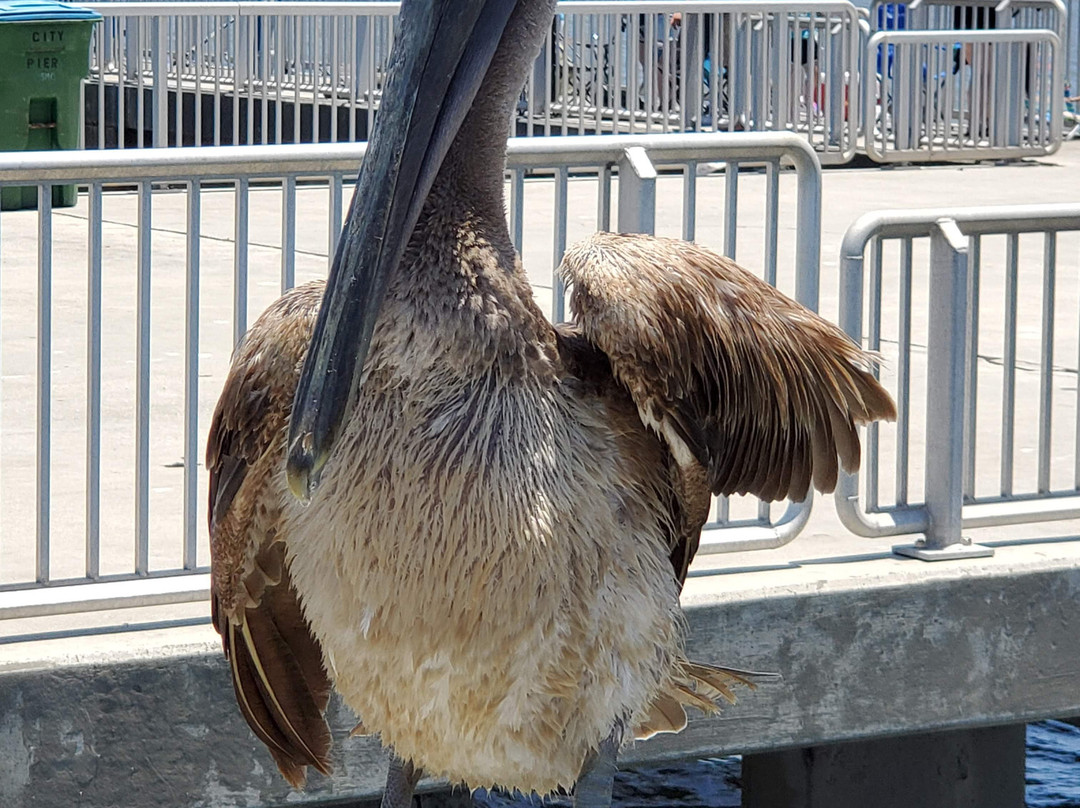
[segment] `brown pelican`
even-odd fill
[[[214,417],[208,447],[214,622],[223,640],[240,709],[289,782],[301,786],[308,765],[326,773],[331,736],[323,716],[332,687],[393,753],[384,806],[407,806],[421,770],[475,787],[495,785],[542,793],[574,786],[578,806],[607,805],[617,750],[624,740],[684,727],[686,705],[712,711],[743,678],[735,671],[690,662],[684,657],[679,592],[713,493],[749,492],[771,499],[833,488],[839,465],[852,470],[860,462],[856,424],[895,414],[891,400],[868,371],[869,358],[835,328],[725,259],[694,244],[639,236],[600,234],[567,252],[562,269],[573,290],[574,324],[552,327],[535,304],[507,230],[503,199],[504,137],[512,105],[553,14],[554,0],[405,0],[383,104],[328,282],[294,289],[265,312],[240,344]]]

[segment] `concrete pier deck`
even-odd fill
[[[686,732],[635,745],[624,758],[637,761],[739,752],[748,753],[1080,715],[1080,520],[971,531],[974,540],[994,546],[994,558],[928,564],[891,555],[892,541],[855,538],[840,525],[829,497],[819,499],[804,534],[779,550],[699,557],[685,591],[691,657],[781,674],[714,719],[695,719]],[[0,806],[257,806],[371,798],[381,787],[385,765],[374,741],[344,737],[354,720],[339,704],[332,710],[338,742],[334,778],[313,777],[306,795],[291,794],[239,715],[205,603],[0,621]],[[1056,156],[1015,165],[826,169],[823,182],[821,311],[836,317],[838,244],[848,226],[863,212],[883,209],[1080,200],[1080,145],[1068,142]],[[23,580],[33,565],[34,298],[37,218],[33,211],[0,214],[0,283],[3,390],[0,413],[0,583]],[[80,448],[71,458],[54,451],[54,569],[79,575],[83,554],[80,517],[65,518],[64,497],[81,504],[85,477],[80,443],[84,376],[64,377],[65,356],[82,362],[81,269],[65,277],[58,262],[54,382],[54,432]],[[203,346],[200,358],[200,412],[204,431],[226,369],[231,342],[231,192],[210,190],[203,199]],[[183,300],[184,208],[164,195],[154,201],[154,275],[162,316],[155,309],[154,412],[164,426],[181,403],[175,369],[182,366],[182,316],[168,317],[169,298]],[[106,496],[117,497],[104,522],[102,556],[120,568],[130,560],[130,413],[126,391],[106,413]],[[163,426],[152,451],[152,551],[161,564],[177,552],[180,440]],[[252,193],[252,317],[276,295],[280,230],[278,202]],[[300,195],[297,279],[319,276],[326,263],[325,211]],[[542,300],[550,294],[550,205],[526,217],[526,264]],[[105,251],[130,261],[135,249],[135,196],[117,193],[108,199]],[[83,261],[84,201],[54,219],[54,255]],[[113,283],[115,332],[106,333],[119,344],[133,345],[133,286],[118,261]],[[658,189],[658,232],[678,236],[681,187],[661,179]],[[1075,351],[1056,356],[1055,396],[1075,402],[1078,360]],[[1077,312],[1077,279],[1062,272],[1062,311]],[[999,422],[991,416],[979,423],[979,443],[999,444]],[[719,229],[700,210],[699,241],[720,245]],[[1017,431],[1017,456],[1026,457],[1036,444],[1035,428]],[[1074,435],[1066,430],[1055,438],[1055,453],[1071,463]],[[723,177],[700,177],[699,186],[722,198]],[[755,205],[753,181],[742,182],[743,205]],[[988,368],[1001,359],[990,343],[981,353]],[[551,191],[538,179],[527,192],[543,197]],[[571,222],[571,240],[588,232],[584,222]],[[1021,354],[1039,335],[1021,330]],[[996,469],[988,467],[980,486],[994,486]],[[1003,294],[991,283],[983,299]],[[133,373],[118,359],[117,376]],[[751,250],[752,229],[739,234]],[[571,195],[589,192],[571,181]],[[781,193],[794,192],[785,175]]]

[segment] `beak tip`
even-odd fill
[[[291,492],[296,499],[305,504],[310,503],[311,496],[319,484],[322,468],[325,463],[320,463],[311,450],[312,438],[311,433],[305,432],[294,441],[289,451],[286,466],[286,476],[288,485]]]

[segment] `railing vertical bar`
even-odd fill
[[[725,202],[724,251],[725,255],[734,260],[736,259],[737,239],[739,165],[738,161],[728,160],[725,164]]]
[[[347,86],[349,90],[349,141],[354,143],[357,139],[356,123],[358,107],[358,95],[356,91],[357,83],[358,59],[354,58],[349,60],[347,68]],[[356,47],[358,40],[357,32],[359,25],[359,16],[353,16],[348,19],[345,34],[349,45],[347,52],[356,54]]]
[[[942,52],[939,56],[939,62],[945,75],[949,76],[945,81],[945,100],[944,104],[945,118],[943,125],[943,147],[947,150],[952,142],[951,132],[954,122],[957,127],[958,131],[962,131],[963,121],[955,113],[956,100],[954,96],[955,92],[955,82],[951,76],[951,65],[945,64],[953,58],[950,52],[947,56]]]
[[[331,175],[328,187],[329,192],[328,219],[328,267],[335,254],[342,227],[343,207],[343,179],[341,173],[335,173]]]
[[[1078,373],[1078,383],[1076,386],[1076,391],[1074,405],[1075,414],[1074,435],[1074,455],[1073,488],[1080,491],[1080,373]],[[1080,362],[1080,329],[1078,329],[1077,349],[1078,357],[1078,362]],[[1078,33],[1080,33],[1080,20],[1078,20]],[[1077,44],[1078,51],[1080,51],[1080,40]],[[1080,59],[1080,52],[1078,52],[1078,59]]]
[[[390,25],[390,21],[380,18],[365,25],[363,34],[364,54],[362,68],[365,77],[364,82],[365,113],[366,127],[365,132],[370,134],[374,113],[374,54],[372,50],[376,32],[383,30]],[[369,137],[366,133],[363,137]]]
[[[280,285],[282,293],[290,289],[295,285],[296,221],[296,175],[289,175],[283,183],[282,220],[282,238],[281,271]]]
[[[569,105],[570,92],[569,81],[570,68],[566,51],[566,21],[564,17],[560,22],[562,23],[562,39],[564,43],[563,52],[560,61],[560,101],[561,105],[560,126],[562,135],[568,134]]]
[[[166,63],[167,55],[166,37],[169,20],[155,17],[152,23],[151,29],[153,37],[151,44],[151,95],[153,110],[153,123],[152,142],[154,146],[169,146],[168,115],[168,71]]]
[[[769,15],[767,29],[772,31],[771,38],[776,42],[791,42],[791,63],[781,66],[779,49],[773,49],[771,54],[761,53],[761,74],[767,78],[762,84],[766,87],[770,87],[776,98],[776,109],[772,111],[777,125],[786,127],[788,120],[788,105],[789,95],[798,95],[806,91],[805,82],[797,80],[793,74],[797,70],[801,73],[801,68],[796,68],[795,58],[797,53],[801,62],[801,27],[799,19],[789,20],[786,15]],[[759,110],[766,106],[763,103]],[[767,55],[773,58],[766,59]],[[793,82],[796,86],[790,87]]]
[[[238,13],[232,21],[231,30],[233,49],[233,65],[232,122],[233,131],[231,145],[237,145],[241,144],[240,133],[241,106],[242,92],[242,80],[241,69],[243,65],[243,41],[242,32],[246,18]]]
[[[760,499],[757,506],[757,518],[760,523],[769,524],[771,513],[771,503]]]
[[[656,21],[655,14],[645,14],[645,30],[643,47],[645,52],[645,57],[643,61],[644,69],[645,103],[645,126],[646,132],[652,132],[653,124],[653,116],[656,109],[657,73],[656,33],[655,29]]]
[[[1057,246],[1056,232],[1050,231],[1044,235],[1042,320],[1039,417],[1037,490],[1044,494],[1050,492],[1050,472],[1052,428],[1053,378]]]
[[[293,47],[292,51],[293,61],[292,69],[293,73],[293,143],[300,143],[302,136],[302,114],[303,108],[301,100],[302,70],[302,46],[301,42],[302,24],[302,19],[298,17],[293,17]]]
[[[974,499],[975,493],[976,446],[978,386],[978,362],[981,266],[981,237],[976,235],[969,238],[969,321],[967,343],[967,370],[968,376],[965,424],[965,440],[966,458],[964,466],[964,496],[969,499]]]
[[[37,481],[36,520],[36,580],[40,585],[50,582],[51,442],[51,367],[52,345],[52,185],[43,183],[38,185],[38,284],[37,349],[37,421],[36,428],[37,456],[36,475]]]
[[[521,168],[516,168],[511,171],[510,215],[511,233],[514,246],[519,254],[523,251],[524,189],[525,170]]]
[[[1015,386],[1016,380],[1017,299],[1019,246],[1019,236],[1015,233],[1009,233],[1006,238],[1007,249],[1005,299],[1005,333],[1003,363],[1002,421],[1000,487],[1002,496],[1010,496],[1013,492]]]
[[[711,43],[713,43],[714,52],[711,56],[709,70],[709,107],[711,115],[711,131],[718,131],[722,113],[722,89],[720,85],[720,58],[719,51],[724,40],[720,37],[726,38],[727,33],[721,29],[721,14],[711,15],[710,24],[712,28]],[[731,115],[731,100],[729,96],[728,114]],[[728,25],[727,30],[732,26]]]
[[[773,286],[777,283],[779,231],[779,159],[774,159],[766,162],[766,193],[764,261],[765,280]]]
[[[284,41],[284,18],[278,18],[275,22],[274,31],[275,51],[273,65],[275,91],[274,108],[275,112],[274,119],[274,143],[279,144],[283,143],[283,98],[282,93],[285,79],[283,47]]]
[[[628,76],[626,90],[628,113],[628,130],[633,133],[636,128],[636,121],[638,92],[637,88],[640,80],[638,73],[638,53],[642,46],[638,44],[637,15],[633,14],[625,16],[627,36],[627,49],[626,60],[628,67]],[[645,112],[646,118],[649,112],[646,108]]]
[[[870,245],[870,267],[868,287],[869,307],[867,337],[869,350],[877,352],[881,351],[882,278],[883,266],[883,239],[875,236]],[[879,422],[875,421],[868,426],[866,438],[868,462],[866,468],[866,494],[867,510],[872,512],[878,508],[880,492],[880,429]],[[875,366],[875,374],[880,373]]]
[[[224,43],[225,38],[223,34],[224,26],[223,18],[218,15],[211,17],[214,23],[214,50],[215,54],[214,71],[214,114],[213,125],[215,146],[221,146],[222,117],[221,108],[222,93],[221,84],[222,68],[224,61],[223,57]],[[234,114],[236,109],[234,105]]]
[[[199,16],[194,19],[195,29],[195,65],[193,97],[194,101],[194,137],[193,141],[196,146],[202,146],[202,105],[203,83],[202,71],[203,67],[203,36],[205,17]],[[178,135],[178,141],[183,139]]]
[[[88,202],[88,282],[87,305],[87,359],[86,474],[87,478],[86,501],[85,570],[87,578],[96,579],[100,576],[101,434],[102,369],[101,360],[102,336],[102,244],[103,198],[101,182],[93,182],[89,185]]]
[[[260,85],[259,112],[260,127],[257,142],[261,145],[266,145],[269,141],[269,104],[271,100],[269,90],[269,80],[270,58],[268,43],[268,29],[272,19],[268,16],[259,16],[257,29],[258,35],[256,44],[257,50],[257,59],[256,68],[258,72]]]
[[[138,184],[138,230],[137,325],[137,344],[136,359],[137,375],[136,402],[136,477],[135,572],[139,575],[147,575],[149,571],[149,483],[150,371],[152,235],[152,184],[145,180]]]
[[[580,63],[577,74],[579,78],[578,97],[578,134],[586,134],[585,118],[587,100],[586,85],[588,78],[588,66],[586,38],[587,27],[581,17],[577,15],[577,23],[574,34],[577,40]]]
[[[567,230],[568,222],[568,167],[561,166],[556,169],[554,210],[555,218],[554,237],[552,293],[553,297],[553,322],[562,322],[565,318],[565,303],[564,299],[565,289],[561,276],[558,269],[566,249],[568,236]]]
[[[655,69],[656,85],[657,124],[660,132],[666,133],[670,131],[670,116],[672,101],[670,90],[668,83],[669,45],[667,33],[667,14],[661,14],[654,18],[655,34],[651,48],[655,51],[656,65]]]
[[[966,134],[962,128],[959,140],[961,144],[967,144],[975,142],[977,138],[973,105],[975,100],[973,95],[975,82],[971,81],[963,84],[960,88],[957,113],[959,122],[962,127],[967,121]]]
[[[603,111],[605,98],[605,94],[616,92],[612,86],[614,75],[608,76],[606,72],[608,61],[608,44],[610,38],[612,19],[611,15],[604,15],[597,36],[594,57],[594,78],[593,82],[594,92],[593,104],[594,112],[594,132],[598,134],[602,131]]]
[[[317,57],[313,57],[312,94],[312,142],[317,143],[321,142],[320,126],[321,122],[320,95],[321,71]],[[317,18],[313,22],[312,30],[313,46],[313,54],[320,54],[322,45],[321,40],[321,27]]]
[[[251,145],[256,144],[255,135],[255,89],[257,68],[256,32],[261,21],[260,15],[256,13],[245,17],[246,32],[245,73],[247,88],[245,103],[246,111],[246,144]]]
[[[185,354],[184,435],[184,477],[183,481],[184,523],[183,568],[188,571],[197,568],[198,475],[199,440],[198,423],[200,290],[201,250],[201,183],[193,179],[188,188],[187,223],[187,267],[185,289]]]
[[[175,121],[175,146],[183,146],[184,118],[184,105],[183,101],[184,91],[183,63],[187,46],[184,19],[178,18],[172,21],[176,25],[177,49],[175,54],[176,62],[176,100],[174,117]],[[168,84],[163,84],[165,92],[165,103],[168,104]],[[166,131],[166,145],[168,145],[167,130]]]
[[[908,503],[909,446],[910,432],[911,343],[913,242],[911,238],[903,238],[900,243],[900,283],[898,307],[899,313],[897,387],[897,448],[895,462],[895,502],[900,506]]]
[[[233,343],[237,346],[247,329],[248,267],[249,181],[245,176],[236,180],[234,226],[234,303],[233,318],[234,322]]]
[[[612,187],[612,173],[610,165],[605,164],[598,171],[598,200],[597,225],[599,230],[606,231],[611,231]]]
[[[144,18],[136,18],[136,38],[135,51],[137,60],[136,67],[136,128],[136,142],[139,149],[144,148],[144,123],[145,119],[144,108],[144,92],[145,88],[142,39]]]
[[[751,24],[746,15],[740,14],[738,25],[732,24],[728,31],[728,53],[732,55],[732,62],[737,68],[734,72],[729,69],[728,74],[733,78],[729,83],[729,113],[727,130],[731,132],[735,131],[738,124],[750,124],[751,113],[747,90],[739,77],[749,75],[750,63],[749,48],[744,46],[747,36],[746,30],[739,31],[738,28],[745,28]]]
[[[338,71],[339,59],[339,45],[338,38],[339,34],[338,17],[331,17],[329,21],[331,38],[330,101],[330,138],[331,142],[337,143],[338,115],[339,109],[338,105],[339,81]]]
[[[612,35],[615,39],[615,56],[611,63],[611,124],[617,133],[620,128],[620,122],[622,118],[622,107],[631,105],[621,103],[624,85],[626,90],[626,98],[630,99],[630,85],[622,83],[622,64],[624,56],[622,45],[622,30],[627,18],[618,13],[612,20]],[[633,49],[633,42],[627,42],[627,53]]]
[[[99,149],[106,149],[106,134],[105,73],[106,58],[105,45],[105,25],[103,20],[103,24],[95,25],[94,34],[97,45],[98,61],[98,69],[96,85],[98,117],[97,145]],[[117,83],[118,106],[122,109],[120,98],[122,98],[124,85],[122,67],[121,65]],[[119,140],[123,140],[123,122],[121,117],[117,124],[117,136]]]
[[[683,207],[682,238],[688,241],[694,241],[696,234],[696,208],[697,190],[696,186],[697,174],[697,162],[691,162],[684,167],[683,174]]]

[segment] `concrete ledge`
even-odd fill
[[[724,558],[727,567],[695,572],[684,593],[694,658],[782,673],[783,678],[744,696],[716,720],[697,719],[679,736],[663,736],[628,750],[623,759],[637,761],[784,749],[953,728],[977,727],[1080,714],[1080,541],[999,547],[994,559],[932,565],[887,557],[791,560],[769,567],[732,569],[739,559]],[[313,777],[304,796],[290,792],[238,713],[217,641],[209,625],[185,628],[11,645],[0,648],[0,805],[10,808],[83,805],[185,808],[299,804],[371,798],[380,790],[385,769],[382,752],[372,739],[345,739],[353,717],[338,703],[331,709],[337,744],[334,778]]]

